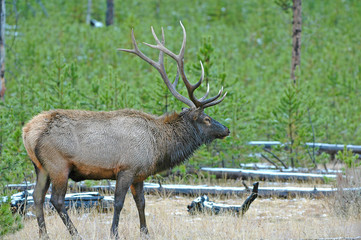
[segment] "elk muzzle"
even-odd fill
[[[215,133],[215,138],[222,139],[226,138],[225,137],[229,136],[230,132],[229,128],[218,122],[214,120],[213,126]]]

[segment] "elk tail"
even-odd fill
[[[35,117],[23,127],[23,132],[22,136],[24,145],[27,152],[29,156],[36,168],[40,170],[43,168],[42,164],[39,160],[38,152],[37,150],[37,146],[42,134],[48,126],[47,122],[49,122],[46,120],[50,118],[49,113],[41,113]]]

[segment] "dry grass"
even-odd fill
[[[334,197],[329,199],[329,202],[333,209],[335,213],[339,216],[346,218],[350,216],[355,215],[361,219],[361,169],[357,168],[353,168],[351,169],[346,169],[344,178],[338,178],[336,186],[337,188],[337,193]],[[353,189],[352,192],[348,190]]]
[[[172,197],[148,195],[146,199],[147,203],[146,212],[151,239],[297,239],[304,238],[311,239],[335,237],[353,237],[361,235],[361,222],[355,218],[342,219],[334,216],[325,199],[318,199],[314,200],[301,198],[295,199],[257,199],[243,218],[233,216],[229,214],[213,216],[209,215],[196,215],[191,217],[186,210],[186,206],[194,199],[187,197]],[[72,211],[71,216],[81,235],[86,239],[109,239],[110,225],[113,217],[112,213],[101,214],[96,211],[79,214]],[[136,207],[129,193],[126,199],[125,206],[121,214],[119,229],[120,236],[125,239],[139,239],[139,222]],[[50,214],[45,217],[51,239],[71,239],[57,214]],[[28,219],[24,221],[25,228],[13,235],[8,235],[4,239],[37,239],[38,235],[37,223],[35,219]],[[231,204],[240,204],[244,200],[233,197],[225,199],[218,197],[210,197],[213,201]]]

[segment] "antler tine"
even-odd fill
[[[223,87],[221,87],[221,88],[216,96],[210,98],[203,101],[202,102],[203,105],[207,104],[213,101],[214,101],[220,97],[223,92]]]
[[[144,60],[154,67],[159,71],[160,71],[160,65],[156,62],[153,60],[149,58],[140,51],[136,42],[134,34],[134,30],[132,29],[131,35],[132,39],[132,41],[134,49],[122,49],[120,48],[116,50],[132,53],[138,56],[142,59]]]
[[[164,53],[165,52],[161,51],[159,53],[159,58],[158,63],[163,64],[164,58]],[[162,40],[161,44],[164,45],[165,43],[165,39],[163,27],[161,28],[162,32]],[[154,32],[153,30],[153,26],[152,28],[151,26],[152,32]]]
[[[183,32],[183,37],[182,46],[179,53],[179,56],[183,56],[181,57],[183,58],[185,52],[186,40],[186,32],[185,28],[180,20],[180,24],[182,28]]]
[[[138,49],[137,45],[135,41],[134,34],[134,30],[132,29],[131,33],[132,41],[134,49],[125,49],[119,48],[116,50],[121,51],[122,51],[131,53],[136,54],[136,50]]]
[[[204,68],[202,62],[203,61],[200,61],[201,69],[201,75],[200,79],[197,84],[195,86],[199,87],[197,86],[199,83],[199,85],[203,82],[204,78]],[[208,96],[209,92],[209,84],[207,84],[207,91],[205,95],[203,97],[199,99],[200,103],[202,101]]]
[[[197,83],[192,86],[194,89],[198,88],[200,86],[204,79],[204,68],[202,63],[200,60],[201,70],[201,75],[200,79]]]
[[[197,101],[203,108],[209,107],[219,103],[224,99],[227,93],[224,94],[224,96],[222,96],[222,98],[217,101],[214,101],[220,97],[223,91],[223,87],[222,87],[217,95],[211,98],[207,99],[209,92],[209,84],[207,84],[207,90],[205,95]],[[202,82],[204,77],[204,68],[202,63],[200,60],[201,68],[201,77],[198,83],[194,85],[196,89]]]
[[[156,34],[155,33],[153,26],[151,26],[151,28],[152,34],[157,43],[157,44],[162,45],[163,45],[159,40]],[[162,37],[164,35],[162,30]]]
[[[157,43],[157,45],[154,45],[143,42],[143,44],[144,44],[152,48],[157,49],[163,52],[173,58],[178,64],[179,58],[179,57],[164,46],[159,40],[152,26],[151,29],[153,36]]]
[[[134,29],[132,29],[131,36],[133,45],[135,50],[139,52],[140,51],[136,42],[134,34]]]
[[[176,88],[177,83],[178,85],[179,77],[179,71],[177,67],[177,72],[175,80],[173,83],[173,87]]]
[[[162,33],[162,43],[164,46],[165,42],[165,36],[163,27],[161,27]]]
[[[209,82],[207,85],[207,90],[205,94],[202,98],[199,99],[199,101],[204,101],[207,97],[209,93],[210,87],[209,86]]]
[[[228,92],[224,92],[226,93],[222,96],[223,97],[219,99],[219,100],[211,102],[207,104],[203,105],[203,108],[207,108],[208,107],[213,106],[223,101],[226,96]]]

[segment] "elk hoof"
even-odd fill
[[[143,239],[150,239],[150,238],[147,227],[142,227],[140,230],[140,238]]]

